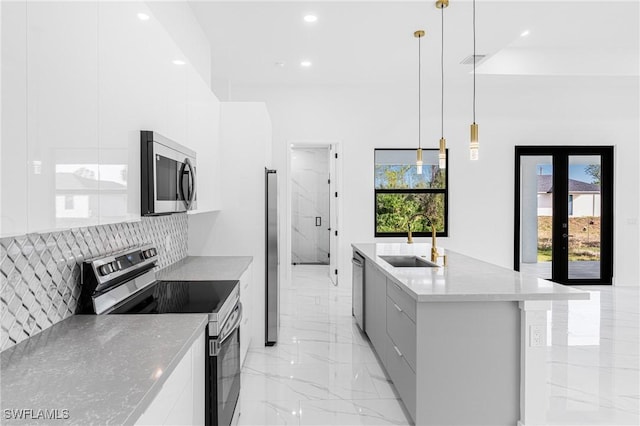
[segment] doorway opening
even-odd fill
[[[292,265],[304,265],[313,264],[328,265],[330,258],[330,195],[329,146],[293,146],[291,150],[291,259]]]
[[[328,142],[296,142],[289,144],[288,157],[288,175],[287,206],[289,223],[287,229],[290,235],[287,239],[288,249],[285,253],[289,265],[328,265],[327,272],[333,284],[338,286],[339,218],[339,188],[340,176],[338,167],[340,144]]]
[[[565,284],[611,284],[613,272],[613,147],[546,147],[516,146],[515,193],[514,269]]]

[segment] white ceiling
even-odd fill
[[[427,34],[422,43],[423,79],[439,83],[440,13],[432,1],[315,1],[252,1],[191,1],[191,6],[212,46],[212,77],[238,85],[307,85],[414,84],[417,77],[417,40],[412,36],[415,29],[425,29]],[[637,1],[554,1],[477,1],[477,53],[490,55],[477,69],[479,74],[628,76],[639,76],[639,5]],[[454,82],[459,78],[467,79],[472,66],[459,63],[472,52],[472,10],[470,1],[452,0],[445,12],[445,67],[447,78]],[[309,13],[317,15],[319,20],[313,24],[305,23],[302,18]],[[302,68],[298,65],[303,60],[313,61],[311,68]],[[525,37],[519,36],[525,29],[530,33]],[[284,67],[276,66],[275,62],[284,62]]]

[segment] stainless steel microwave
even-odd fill
[[[197,205],[196,194],[196,153],[188,148],[181,145],[153,131],[141,131],[141,212],[142,216],[166,214],[196,209]]]

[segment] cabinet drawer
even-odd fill
[[[416,375],[407,362],[399,349],[391,339],[387,339],[387,347],[385,359],[385,364],[387,372],[412,419],[415,423],[416,415]]]
[[[399,285],[390,280],[387,280],[387,296],[393,300],[415,324],[416,318],[416,305],[415,300],[401,289]]]
[[[416,368],[416,326],[394,301],[387,296],[387,302],[386,313],[387,317],[386,330],[388,335],[401,352],[403,357],[415,372]]]

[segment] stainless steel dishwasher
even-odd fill
[[[358,253],[359,252],[353,251],[352,264],[352,314],[355,318],[357,324],[363,332],[365,329],[364,304],[364,264],[365,260],[363,256]]]

